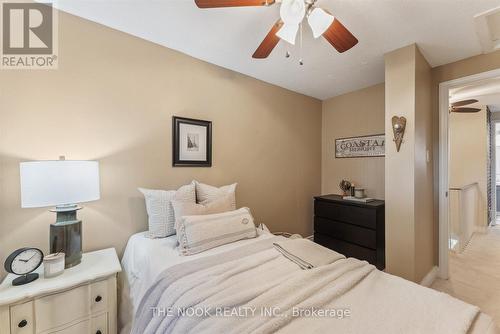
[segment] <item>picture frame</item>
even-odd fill
[[[172,147],[173,156],[172,163],[173,167],[212,167],[212,122],[210,121],[173,116],[172,121],[172,139],[173,149]]]
[[[374,134],[376,135],[357,136],[353,137],[341,138],[335,139],[335,158],[354,158],[377,157],[385,157],[385,134]]]

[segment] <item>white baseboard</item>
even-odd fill
[[[436,266],[434,266],[427,274],[422,280],[420,283],[420,285],[428,287],[430,287],[437,277],[438,273],[438,267]]]

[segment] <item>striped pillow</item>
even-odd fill
[[[171,202],[175,200],[195,204],[195,187],[194,182],[181,187],[177,191],[173,190],[159,190],[139,188],[137,189],[144,195],[148,217],[148,229],[150,238],[161,238],[175,234],[175,216],[174,209]]]
[[[215,247],[234,242],[243,239],[255,238],[257,234],[253,218],[248,208],[242,208],[237,210],[221,213],[208,215],[188,216],[182,216],[178,222],[177,235],[179,243],[179,251],[181,255],[193,255]]]

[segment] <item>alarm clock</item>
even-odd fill
[[[7,272],[17,275],[21,276],[16,278],[11,282],[13,286],[23,285],[29,283],[38,279],[39,275],[38,273],[33,273],[41,264],[43,261],[43,253],[40,249],[34,248],[22,248],[18,249],[8,256],[4,264],[4,267]]]

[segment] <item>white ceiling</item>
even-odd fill
[[[500,112],[500,77],[486,80],[480,81],[473,84],[453,89],[450,90],[450,102],[454,102],[469,99],[478,99],[477,103],[466,106],[469,107],[480,107],[485,105],[489,107],[492,112]]]
[[[255,60],[250,57],[272,25],[279,18],[279,6],[213,9],[198,9],[192,0],[58,0],[55,6],[65,11],[182,52],[203,60],[309,96],[324,99],[385,81],[383,54],[415,42],[433,67],[476,55],[481,53],[481,47],[475,32],[473,16],[500,5],[500,0],[318,0],[317,4],[333,13],[359,40],[359,44],[345,54],[339,54],[323,39],[313,39],[309,27],[304,26],[303,66],[298,65],[299,51],[297,47],[288,47],[293,56],[287,60],[284,56],[286,49],[285,42],[281,41],[267,60]]]

